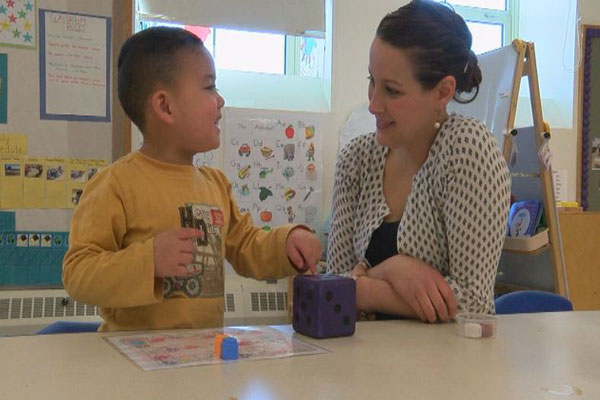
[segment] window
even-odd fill
[[[477,55],[506,45],[512,42],[512,40],[518,36],[517,30],[518,4],[518,0],[436,0],[436,1],[449,4],[464,18],[473,36],[473,42],[472,49]]]
[[[192,31],[203,40],[215,62],[217,77],[217,86],[229,107],[314,112],[327,112],[331,110],[331,87],[333,12],[333,0],[230,0],[218,2],[207,0],[166,1],[162,0],[135,0],[135,31],[158,25],[176,26]]]
[[[262,73],[285,74],[285,35],[268,33],[250,32],[227,29],[215,29],[214,47],[215,63],[217,69],[238,70],[252,72]]]
[[[137,31],[156,26],[167,26],[183,28],[194,33],[202,39],[206,47],[215,60],[215,67],[220,70],[240,71],[319,78],[323,77],[325,52],[325,39],[301,36],[294,36],[274,33],[254,32],[232,29],[191,26],[162,21],[146,20],[140,20]]]

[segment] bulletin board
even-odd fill
[[[580,70],[580,135],[579,140],[580,148],[578,172],[580,185],[578,192],[578,198],[584,210],[595,211],[600,211],[600,111],[600,62],[600,26],[584,26],[583,60]]]
[[[113,147],[113,128],[110,115],[113,83],[106,77],[112,76],[112,45],[110,37],[113,0],[82,1],[50,0],[0,0],[0,16],[5,10],[7,18],[0,21],[12,24],[10,37],[6,35],[6,29],[0,30],[0,218],[3,222],[0,234],[0,288],[49,287],[61,287],[60,276],[62,257],[68,245],[68,232],[74,204],[78,194],[92,175],[102,166],[112,161]],[[102,103],[102,115],[95,119],[64,118],[51,120],[43,118],[40,112],[42,102],[40,56],[42,45],[39,14],[41,10],[50,10],[58,15],[82,15],[102,22],[102,40],[106,46],[101,50],[103,83],[101,100],[84,99],[89,103]],[[77,108],[84,101],[67,97],[60,100],[61,106]],[[68,38],[63,35],[62,40],[66,47]]]

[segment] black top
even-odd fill
[[[373,232],[367,249],[365,255],[365,257],[371,266],[374,267],[388,258],[398,254],[397,245],[397,234],[399,223],[401,221],[387,222],[383,221],[381,225]],[[374,316],[376,320],[400,319],[402,317],[380,313],[375,313]]]
[[[387,222],[383,221],[381,225],[373,232],[367,249],[365,255],[366,259],[373,268],[388,258],[398,254],[397,245],[397,234],[399,223],[401,221]]]

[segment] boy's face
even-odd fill
[[[220,129],[218,125],[221,116],[221,109],[224,105],[224,100],[217,92],[215,83],[216,78],[213,60],[207,50],[203,48],[200,51],[186,52],[180,55],[180,67],[176,87],[173,92],[173,112],[174,130],[177,134],[177,146],[180,153],[186,156],[219,148],[220,138]]]

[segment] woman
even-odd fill
[[[416,318],[431,322],[453,318],[457,310],[493,313],[493,287],[505,232],[510,198],[510,177],[497,143],[482,123],[459,115],[448,115],[446,108],[453,97],[472,92],[476,94],[482,78],[475,54],[471,50],[472,37],[463,19],[447,6],[428,0],[415,0],[382,18],[371,46],[369,62],[369,110],[376,118],[376,132],[356,138],[341,151],[336,167],[334,186],[332,223],[328,248],[328,272],[349,274],[357,280],[357,306],[360,311]]]

